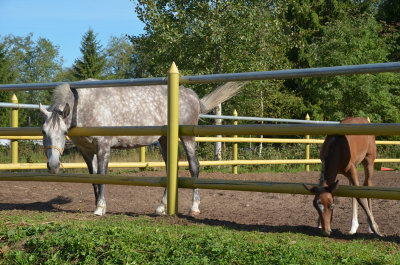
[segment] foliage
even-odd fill
[[[104,69],[106,62],[105,56],[103,52],[102,47],[97,39],[92,29],[89,29],[83,36],[82,38],[80,52],[81,50],[82,56],[80,59],[76,59],[74,64],[73,69],[74,76],[79,80],[84,80],[90,78],[96,78],[98,79],[103,77]]]
[[[256,231],[245,231],[235,230],[228,227],[216,227],[205,225],[192,225],[168,224],[168,218],[159,219],[146,217],[131,218],[124,216],[111,216],[95,220],[90,218],[85,219],[83,215],[57,217],[57,214],[46,213],[26,215],[22,218],[18,216],[8,216],[4,214],[0,220],[0,263],[5,264],[165,264],[326,264],[396,264],[400,262],[400,250],[397,244],[373,240],[339,241],[318,236],[310,236],[299,233],[267,233]]]
[[[368,116],[374,122],[398,122],[400,118],[398,113],[399,97],[397,92],[392,89],[398,86],[397,74],[378,74],[370,75],[336,76],[331,78],[305,79],[302,88],[303,98],[312,106],[314,117],[330,120],[339,120],[347,116]],[[314,67],[342,65],[363,64],[385,62],[389,51],[386,44],[379,36],[381,26],[372,15],[363,15],[356,17],[348,17],[328,23],[324,26],[320,37],[314,38],[314,42],[307,48],[305,56],[309,62],[314,62],[309,66]]]
[[[116,37],[112,36],[109,41],[107,47],[105,51],[106,56],[106,60],[105,73],[108,79],[122,79],[133,78],[135,74],[136,60],[136,55],[135,51],[133,47],[126,36]]]
[[[49,40],[39,37],[35,42],[32,32],[25,37],[9,35],[2,38],[0,42],[0,46],[4,47],[3,50],[4,58],[7,62],[9,69],[8,78],[2,82],[17,83],[25,83],[52,82],[61,70],[63,60],[59,53],[59,47],[52,44]],[[37,91],[21,91],[15,93],[20,103],[39,103],[48,104],[50,99],[50,92],[45,90]],[[21,110],[19,117],[20,125],[25,126],[38,126],[41,122],[41,117],[37,110]],[[0,111],[0,126],[10,126],[10,118],[8,109],[2,108]],[[12,92],[2,92],[0,95],[0,102],[10,102]]]
[[[139,1],[136,10],[139,18],[145,25],[146,33],[141,36],[131,36],[131,40],[138,54],[137,71],[137,77],[156,76],[163,76],[173,60],[177,64],[182,75],[192,75],[234,72],[263,71],[290,67],[285,56],[285,42],[288,38],[282,31],[279,23],[272,14],[271,8],[272,2],[267,1],[158,1]],[[248,84],[244,92],[234,97],[232,101],[225,104],[229,112],[233,111],[233,105],[241,104],[241,115],[254,115],[258,116],[265,111],[260,109],[261,103],[259,99],[263,98],[265,102],[270,102],[268,97],[260,97],[262,93],[271,94],[275,98],[288,94],[285,90],[281,81],[275,82],[261,82]],[[200,97],[210,92],[215,86],[196,85],[192,88],[198,93]],[[292,106],[292,99],[297,100],[296,95],[289,97],[282,97],[280,101],[286,106]],[[269,104],[269,108],[275,113],[281,106]],[[285,112],[286,117],[291,114]],[[298,105],[294,104],[293,110]]]

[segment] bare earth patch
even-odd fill
[[[188,211],[191,204],[191,190],[185,189],[179,189],[179,217],[157,217],[153,214],[163,193],[164,188],[106,185],[107,215],[122,214],[130,216],[147,215],[156,220],[163,219],[168,222],[191,225],[196,224],[203,224],[225,226],[240,230],[253,230],[269,232],[299,232],[312,235],[319,235],[320,231],[316,228],[317,222],[317,214],[312,205],[312,196],[268,193],[214,190],[201,190],[201,214],[193,218],[188,215]],[[44,211],[59,214],[61,219],[67,215],[77,215],[92,218],[92,212],[94,208],[94,197],[92,184],[60,183],[32,182],[0,182],[0,218],[5,214],[27,214]],[[332,228],[333,232],[332,237],[340,239],[363,238],[375,237],[367,233],[367,220],[364,211],[359,206],[359,221],[360,225],[357,236],[347,236],[351,220],[351,198],[336,197]],[[373,212],[380,229],[385,235],[384,240],[400,243],[400,201],[373,199]],[[200,178],[251,180],[275,182],[317,183],[319,178],[319,172],[285,173],[253,173],[236,175],[220,173],[206,173],[200,172]],[[400,187],[400,171],[374,171],[373,182],[375,186],[394,187]],[[165,176],[165,172],[157,171],[144,171],[133,175],[144,176]],[[339,179],[341,185],[348,185],[347,179],[340,175]],[[189,173],[181,169],[179,175],[189,177]],[[361,176],[361,184],[363,180],[363,172]],[[16,210],[5,212],[1,210]]]

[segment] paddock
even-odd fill
[[[317,227],[315,210],[312,205],[312,197],[296,194],[272,193],[241,191],[213,190],[201,190],[202,201],[201,206],[201,214],[195,218],[189,217],[188,212],[191,195],[191,189],[179,189],[178,218],[165,218],[166,222],[177,222],[189,225],[196,224],[202,224],[231,227],[237,229],[244,230],[272,232],[297,232],[319,236],[321,231]],[[42,182],[2,181],[0,187],[0,216],[4,214],[13,214],[22,216],[44,211],[63,218],[67,215],[72,218],[81,219],[93,219],[93,208],[94,200],[91,184],[81,183],[64,183]],[[147,215],[155,219],[154,210],[159,202],[159,196],[162,192],[162,187],[112,185],[106,185],[106,196],[108,203],[108,214],[104,218],[114,215],[126,215],[130,216]],[[201,170],[199,179],[250,180],[269,182],[317,183],[319,178],[319,172],[281,173],[250,173],[237,175],[220,173],[207,173]],[[367,219],[365,213],[360,210],[359,217],[360,227],[357,234],[352,236],[347,235],[351,219],[351,198],[336,197],[331,237],[342,239],[367,238],[376,236],[367,233]],[[373,199],[373,209],[375,218],[387,240],[400,243],[400,202],[393,200]],[[400,188],[400,171],[375,171],[373,181],[376,186],[387,186]],[[155,177],[165,176],[165,170],[140,172],[129,175]],[[187,170],[179,169],[179,176],[189,177]],[[340,184],[348,185],[347,179],[339,175]],[[363,179],[364,175],[360,170],[360,178]],[[117,169],[111,169],[111,174],[115,173]]]
[[[385,72],[395,72],[400,70],[400,63],[384,63],[380,64],[330,67],[309,69],[283,70],[253,73],[221,74],[216,75],[179,77],[175,64],[172,65],[167,79],[161,78],[118,80],[83,82],[70,82],[71,87],[78,89],[82,87],[106,87],[112,85],[122,86],[127,85],[160,84],[165,84],[168,80],[170,102],[168,108],[168,126],[154,127],[132,127],[72,128],[67,134],[71,136],[76,135],[84,136],[95,135],[168,135],[168,147],[167,185],[162,185],[168,187],[168,214],[176,214],[178,206],[177,194],[179,183],[177,176],[177,165],[178,135],[183,136],[230,135],[244,135],[250,133],[256,135],[315,135],[338,134],[363,134],[386,135],[400,135],[400,124],[327,125],[272,125],[250,126],[179,126],[177,119],[178,101],[176,95],[179,84],[255,80],[282,79],[305,77],[314,77]],[[338,191],[337,196],[351,196],[378,198],[389,198],[395,200],[399,200],[399,189],[384,181],[378,184],[375,180],[376,189],[371,188],[370,193],[378,192],[383,196],[358,193],[357,187],[351,187],[344,193]],[[35,136],[41,135],[40,128],[1,128],[0,135]],[[47,84],[0,85],[0,91],[39,89],[50,89],[59,83],[51,83]],[[287,210],[287,204],[296,205],[297,199],[284,199],[280,207]],[[213,189],[226,188],[226,185],[237,185],[227,182],[225,186],[214,183]],[[252,190],[269,192],[265,189],[257,190],[257,183],[252,184]],[[300,184],[295,184],[291,177],[287,181],[298,187]],[[1,181],[12,180],[3,175]],[[102,183],[103,179],[98,178],[94,183]],[[315,182],[302,178],[300,182]],[[227,208],[230,212],[234,212],[228,203]],[[197,183],[193,183],[185,188],[193,187]],[[261,207],[269,203],[259,202]],[[392,193],[389,197],[383,194]],[[148,177],[149,184],[153,181]],[[287,196],[301,196],[292,194]],[[298,221],[294,216],[293,221]],[[40,178],[32,180],[40,181]],[[393,222],[398,218],[392,218]],[[291,192],[306,194],[302,192]],[[25,177],[25,181],[30,179]],[[387,213],[383,209],[383,214]],[[305,208],[296,206],[300,209]]]

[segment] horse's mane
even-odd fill
[[[56,87],[53,93],[53,98],[52,105],[54,106],[58,106],[64,104],[65,104],[66,100],[72,95],[73,95],[69,85],[68,83],[63,83],[63,84],[56,86]]]

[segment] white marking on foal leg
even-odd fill
[[[200,214],[200,210],[199,208],[200,202],[200,198],[199,191],[198,189],[194,189],[193,192],[193,196],[192,205],[189,211],[189,214],[192,216],[196,216]]]
[[[354,198],[352,198],[352,216],[351,227],[349,233],[351,235],[355,234],[356,233],[359,226],[358,219],[358,203],[356,199]]]
[[[97,204],[96,210],[94,212],[95,215],[100,216],[104,215],[106,212],[106,202],[103,200],[99,200]]]
[[[166,215],[167,199],[167,189],[165,189],[164,192],[163,196],[161,200],[160,204],[156,209],[156,211],[155,211],[157,215]]]

